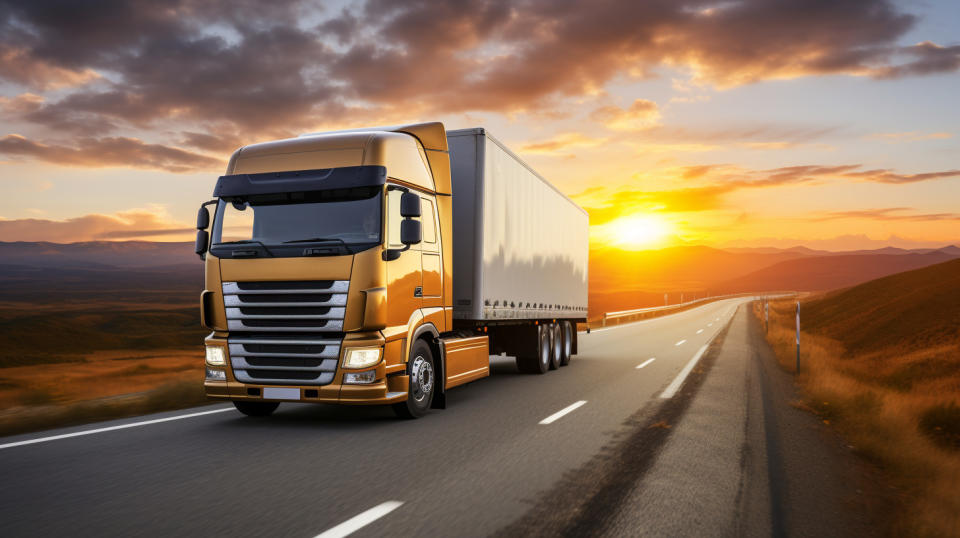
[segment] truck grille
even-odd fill
[[[237,380],[244,383],[271,384],[326,385],[333,380],[339,358],[343,324],[349,281],[280,281],[276,282],[223,282],[223,291],[229,331],[228,342],[232,368]]]

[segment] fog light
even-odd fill
[[[354,368],[356,369],[368,367],[374,365],[380,361],[380,347],[375,348],[348,348],[342,365],[346,368]]]
[[[206,346],[206,364],[213,366],[224,366],[226,362],[225,359],[225,349],[221,346]]]
[[[375,382],[376,370],[370,370],[370,371],[355,373],[345,373],[344,383],[349,384],[367,384]]]
[[[219,381],[226,381],[226,375],[225,370],[206,367],[206,380]]]

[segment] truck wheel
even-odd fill
[[[414,345],[411,353],[411,357],[408,361],[407,373],[409,380],[408,396],[406,401],[393,404],[394,411],[400,418],[411,419],[423,416],[430,409],[437,381],[432,354],[428,345],[422,340],[418,340]]]
[[[517,357],[517,364],[518,368],[522,373],[533,374],[544,374],[550,369],[551,355],[551,344],[550,331],[548,325],[538,325],[536,328],[537,348],[537,354],[532,356]]]
[[[561,366],[567,366],[572,358],[573,339],[573,335],[571,323],[569,321],[565,321],[560,324],[562,335],[562,351],[560,363]]]
[[[549,331],[551,346],[550,345],[551,354],[549,367],[552,371],[560,368],[561,364],[563,339],[561,326],[557,322],[550,325]]]
[[[245,415],[255,417],[263,417],[271,415],[279,406],[279,402],[242,401],[233,401],[236,409]]]

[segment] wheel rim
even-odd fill
[[[411,368],[410,385],[411,394],[414,400],[421,403],[430,393],[432,389],[434,380],[433,369],[432,365],[422,356],[417,356],[414,360]]]
[[[562,343],[559,325],[555,325],[553,332],[553,340],[554,360],[557,365],[559,365],[561,361],[561,356],[563,343]]]
[[[572,352],[572,336],[570,330],[563,330],[564,338],[564,344],[565,358],[570,359]]]

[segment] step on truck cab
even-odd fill
[[[231,401],[246,415],[269,415],[284,401],[369,405],[390,404],[401,417],[420,417],[432,407],[444,408],[448,389],[488,376],[490,352],[515,355],[521,372],[542,373],[566,365],[577,350],[576,323],[587,318],[587,215],[481,128],[446,132],[441,122],[303,135],[297,138],[247,145],[234,152],[210,199],[198,212],[196,252],[205,259],[205,288],[201,295],[201,323],[213,332],[206,338],[206,395]]]

